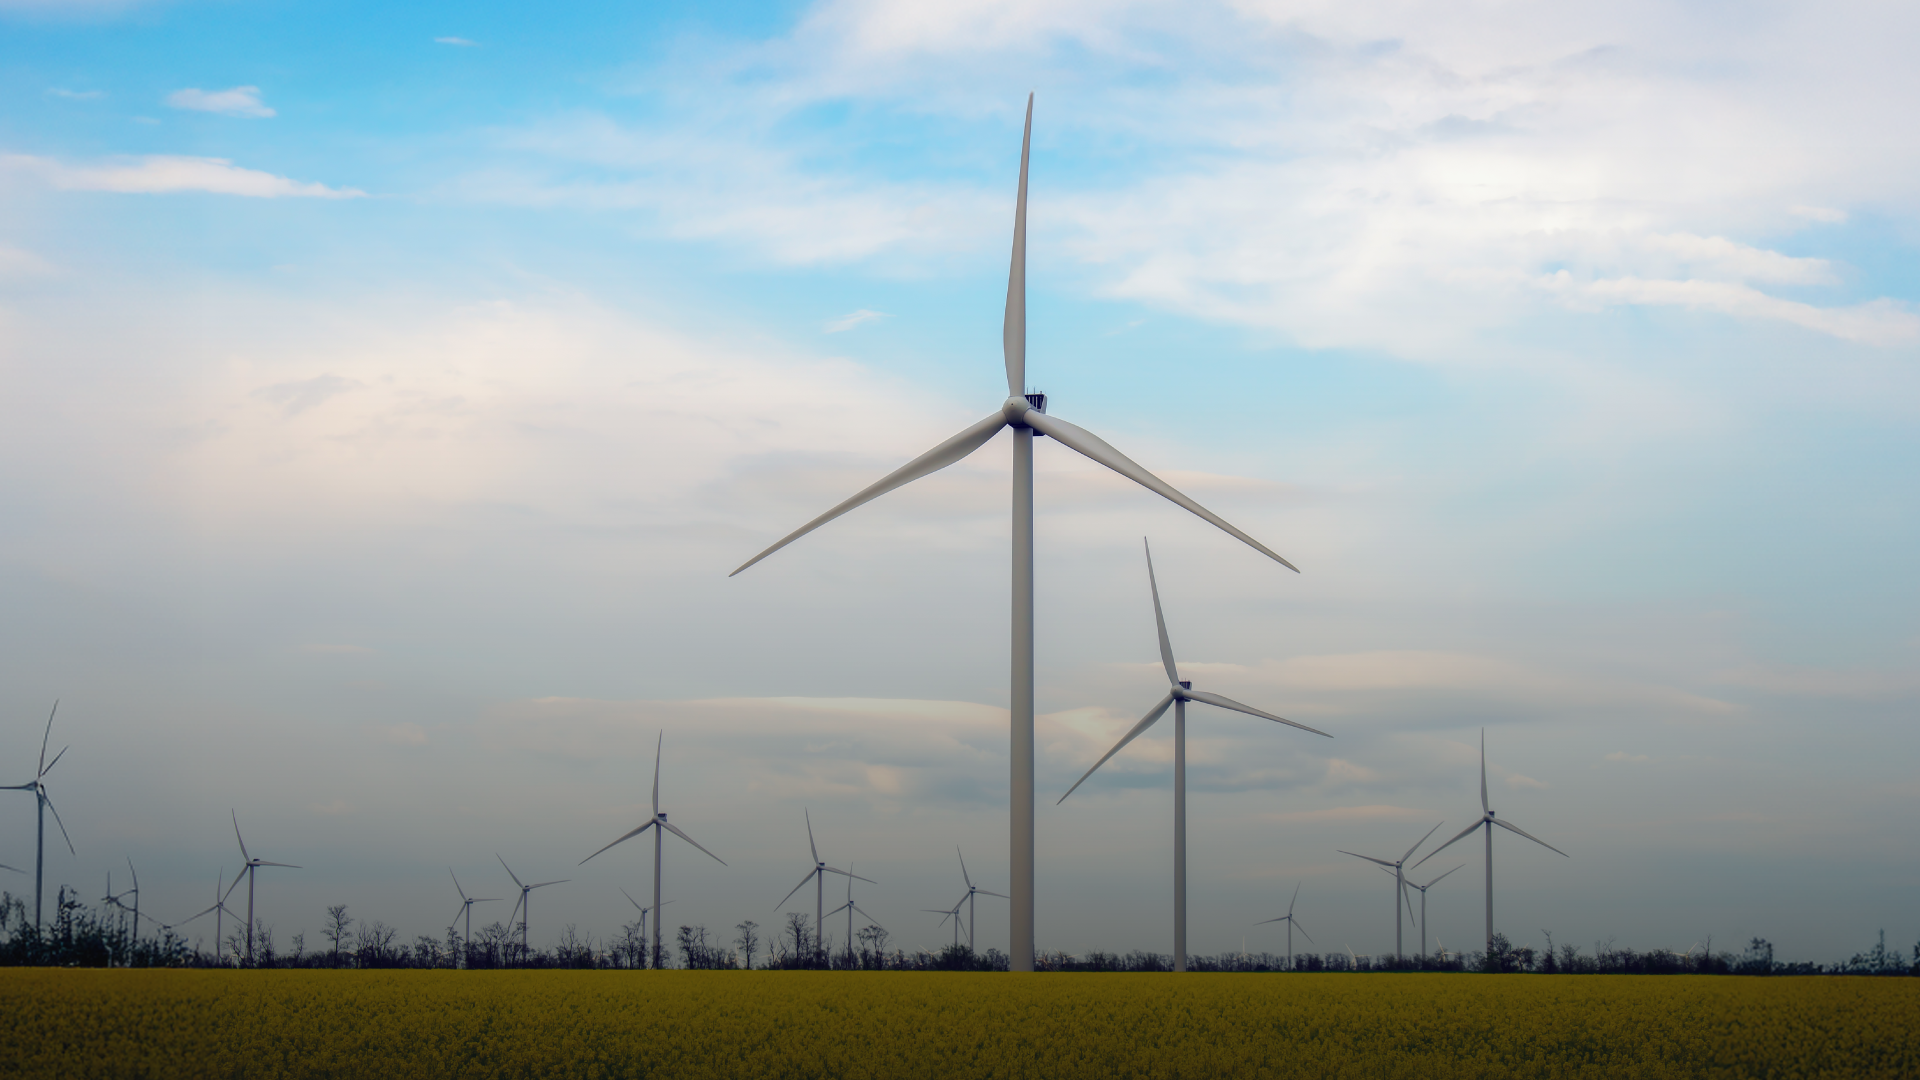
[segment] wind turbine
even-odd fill
[[[855,878],[850,872],[847,877],[847,902],[841,906],[826,914],[837,914],[843,910],[847,912],[848,930],[846,941],[849,956],[854,955],[854,946],[853,918],[856,913],[868,919],[870,924],[876,923],[873,917],[855,904],[851,895],[852,885]],[[971,931],[969,935],[971,941]]]
[[[1483,727],[1481,742],[1481,768],[1480,789],[1483,811],[1483,817],[1414,864],[1416,868],[1422,863],[1478,829],[1485,828],[1486,918],[1486,942],[1488,950],[1492,948],[1493,920],[1492,828],[1498,826],[1519,835],[1566,857],[1566,853],[1535,837],[1509,822],[1497,818],[1495,812],[1490,809],[1486,777],[1485,736]]]
[[[1262,718],[1324,736],[1325,732],[1262,711],[1220,695],[1191,690],[1191,682],[1179,678],[1157,591],[1149,546],[1143,537],[1161,657],[1170,685],[1169,692],[1059,799],[1057,806],[1118,752],[1154,724],[1172,707],[1175,711],[1174,746],[1174,971],[1187,971],[1187,927],[1186,748],[1186,702],[1195,701]]]
[[[214,896],[215,904],[181,922],[182,926],[206,914],[214,913],[216,918],[215,957],[220,957],[223,946],[222,935],[223,916],[229,913],[225,905],[225,898],[231,891],[230,887],[224,894],[221,887],[224,880],[224,871],[223,867],[217,872]]]
[[[1362,855],[1342,849],[1340,853],[1361,858],[1386,868],[1394,875],[1396,883],[1395,887],[1394,914],[1396,945],[1396,961],[1403,959],[1402,936],[1403,927],[1400,921],[1404,886],[1404,873],[1402,868],[1405,860],[1439,828],[1443,822],[1437,824],[1414,845],[1399,860],[1389,861]],[[1412,914],[1408,904],[1408,918]]]
[[[246,942],[246,963],[251,964],[253,957],[254,908],[254,875],[258,868],[265,866],[292,868],[302,868],[296,865],[273,862],[251,857],[247,850],[237,824],[237,811],[230,811],[245,864],[228,889],[229,893],[239,882],[241,876],[245,876],[248,884],[247,927]]]
[[[961,923],[958,917],[961,903],[956,903],[952,909],[920,909],[928,913],[940,913],[944,916],[939,925],[944,925],[949,917],[954,921],[954,948],[958,948],[961,928]],[[970,950],[974,944],[970,934],[968,944]]]
[[[810,848],[815,866],[783,899],[776,907],[776,912],[802,887],[810,880],[816,882],[816,949],[824,953],[824,944],[821,936],[824,913],[823,886],[825,873],[833,873],[848,877],[850,881],[855,878],[877,884],[870,879],[828,866],[820,859],[810,825],[810,812],[805,812]]]
[[[450,875],[463,902],[460,911],[456,913],[456,918],[465,917],[465,927],[464,948],[469,959],[471,955],[471,906],[476,903],[483,902],[496,902],[501,898],[474,898],[467,896],[450,868]]]
[[[652,793],[653,816],[645,823],[620,837],[581,861],[581,865],[607,850],[650,829],[654,829],[655,841],[653,885],[653,907],[657,910],[661,904],[662,832],[669,831],[722,864],[727,865],[719,857],[700,845],[682,830],[669,823],[667,814],[661,811],[659,802],[660,766],[664,735],[663,729],[657,738],[656,761]],[[661,928],[656,917],[652,946],[652,954],[649,959],[650,967],[661,955]]]
[[[622,887],[621,892],[640,913],[641,919],[641,937],[644,943],[647,936],[647,920],[649,912],[655,909],[641,905],[635,900]],[[662,901],[659,906],[663,907],[665,903],[669,903],[673,901]],[[656,914],[656,920],[660,917]],[[650,960],[648,966],[652,966]]]
[[[101,898],[100,903],[118,908],[121,913],[120,918],[124,929],[128,909],[121,899],[121,895],[114,894],[111,887],[111,874],[109,870],[106,877],[106,888],[105,895]],[[112,959],[109,955],[109,964]]]
[[[1288,969],[1292,970],[1294,966],[1293,959],[1292,933],[1295,928],[1299,928],[1302,934],[1312,943],[1310,935],[1298,924],[1294,914],[1294,908],[1301,885],[1297,884],[1286,915],[1272,919],[1262,921],[1255,925],[1261,925],[1278,922],[1284,922],[1288,924],[1287,933]]]
[[[35,877],[35,928],[41,924],[41,912],[44,870],[44,823],[47,812],[52,811],[64,841],[68,844],[71,854],[77,855],[47,792],[44,779],[69,747],[65,747],[48,763],[46,753],[51,727],[59,703],[57,699],[50,713],[43,739],[43,745],[35,778],[26,784],[9,786],[0,790],[20,790],[34,792],[37,802],[36,862]]]
[[[128,890],[116,895],[111,888],[111,876],[109,871],[107,877],[106,894],[100,902],[119,908],[125,917],[130,915],[132,928],[129,939],[129,956],[133,946],[137,946],[139,919],[139,890],[137,874],[129,858],[128,863],[133,880],[133,886]],[[130,909],[122,899],[130,895],[133,899],[133,904]]]
[[[982,894],[1002,898],[1008,898],[1001,894],[982,889],[972,883],[965,866],[964,857],[956,844],[956,853],[959,858],[967,891],[963,898],[968,908],[968,919],[967,934],[970,950],[975,940],[975,904],[977,895]]]
[[[1445,872],[1424,885],[1415,884],[1402,878],[1403,887],[1412,888],[1418,890],[1421,896],[1421,900],[1419,920],[1420,930],[1420,955],[1424,960],[1425,954],[1425,906],[1427,890],[1437,884],[1441,879],[1462,868],[1466,864],[1463,864]]]
[[[523,962],[530,954],[528,946],[528,922],[530,918],[530,893],[535,889],[565,882],[571,879],[562,879],[537,883],[529,885],[521,882],[514,874],[501,857],[496,856],[520,890],[520,895],[515,908],[509,919],[509,927],[515,915],[521,915],[522,939],[522,956]]]
[[[731,577],[828,522],[884,494],[962,460],[1007,427],[1013,430],[1010,724],[1011,728],[1010,837],[1011,922],[1010,969],[1031,972],[1034,959],[1034,819],[1034,670],[1033,436],[1046,435],[1188,510],[1288,568],[1297,570],[1291,563],[1169,485],[1090,432],[1046,413],[1047,395],[1026,389],[1026,298],[1025,279],[1027,189],[1033,98],[1027,103],[1003,332],[1003,348],[1008,397],[994,412],[797,529],[734,571]]]

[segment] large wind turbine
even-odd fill
[[[653,907],[657,910],[661,903],[661,881],[663,832],[669,831],[724,865],[724,861],[700,845],[679,828],[669,823],[667,814],[661,811],[659,802],[660,766],[664,735],[663,729],[657,738],[656,761],[652,793],[652,818],[581,861],[581,865],[607,850],[650,829],[654,830],[655,840],[653,886]],[[661,923],[656,917],[649,967],[657,962],[661,954]]]
[[[980,888],[972,882],[966,868],[963,855],[956,844],[956,853],[959,858],[964,880],[967,886],[967,891],[963,897],[968,909],[967,935],[970,949],[972,949],[975,938],[975,904],[977,895],[985,895],[1002,898],[1009,898],[1004,895]]]
[[[223,916],[229,913],[225,904],[226,895],[232,890],[223,891],[224,871],[223,866],[217,874],[214,894],[215,904],[181,922],[182,926],[209,913],[216,914],[216,930],[214,954],[217,960],[221,957]]]
[[[450,868],[450,875],[463,902],[455,918],[465,917],[465,936],[463,940],[463,951],[466,955],[463,962],[471,957],[471,905],[481,902],[497,902],[498,898],[474,898],[467,895]]]
[[[46,753],[51,727],[59,703],[57,699],[50,713],[43,739],[38,768],[34,779],[26,784],[9,786],[0,790],[20,790],[34,792],[37,802],[36,862],[35,877],[35,925],[40,927],[44,869],[44,823],[47,812],[52,811],[64,841],[68,844],[71,854],[77,855],[47,792],[44,778],[66,751],[66,747],[56,754],[52,762],[47,762]]]
[[[1155,723],[1173,706],[1175,712],[1174,815],[1174,971],[1187,971],[1187,919],[1186,886],[1187,851],[1186,822],[1186,702],[1195,701],[1262,718],[1324,736],[1325,732],[1261,711],[1220,695],[1191,690],[1191,682],[1179,679],[1157,591],[1149,546],[1143,538],[1161,657],[1171,687],[1166,695],[1060,798],[1060,804],[1097,769]]]
[[[1425,959],[1425,943],[1426,939],[1425,926],[1425,907],[1427,890],[1437,884],[1441,879],[1462,868],[1466,864],[1462,864],[1443,873],[1426,884],[1421,885],[1402,879],[1403,887],[1418,890],[1421,896],[1419,920],[1420,932],[1420,958]]]
[[[1262,921],[1255,925],[1261,925],[1278,922],[1288,923],[1287,938],[1288,962],[1288,969],[1293,970],[1293,949],[1291,936],[1294,929],[1299,928],[1302,934],[1312,943],[1310,935],[1298,924],[1294,914],[1294,907],[1300,887],[1297,883],[1295,892],[1290,900],[1288,911],[1286,915],[1272,919]]]
[[[522,938],[522,962],[526,961],[530,955],[528,944],[528,923],[530,919],[530,893],[538,888],[563,883],[571,879],[562,879],[532,884],[522,883],[498,854],[496,856],[520,890],[520,895],[515,908],[509,919],[509,928],[515,915],[521,916]]]
[[[1164,482],[1089,431],[1047,414],[1047,395],[1027,390],[1025,362],[1026,332],[1025,270],[1028,173],[1033,98],[1028,96],[1002,339],[1008,397],[994,412],[797,529],[734,571],[735,575],[816,528],[888,492],[964,459],[1005,427],[1013,430],[1010,726],[1011,730],[1010,837],[1011,926],[1010,967],[1016,971],[1032,971],[1034,955],[1034,664],[1033,439],[1036,433],[1051,438],[1183,507],[1288,568],[1293,564]]]
[[[1361,858],[1387,868],[1395,879],[1394,915],[1396,946],[1396,961],[1403,959],[1401,911],[1404,898],[1404,876],[1403,865],[1406,859],[1439,828],[1443,822],[1435,825],[1398,860],[1389,861],[1362,855],[1342,849],[1340,853]],[[1406,915],[1411,918],[1410,904]]]
[[[254,874],[259,867],[267,866],[301,868],[295,865],[273,862],[251,857],[247,850],[237,824],[237,811],[230,811],[245,865],[228,888],[228,893],[237,886],[242,876],[246,877],[248,885],[247,928],[246,941],[246,963],[251,964],[253,957],[254,910]]]
[[[1491,838],[1493,826],[1497,826],[1517,834],[1566,857],[1566,853],[1535,837],[1507,821],[1498,819],[1489,806],[1486,776],[1485,739],[1483,727],[1481,742],[1481,768],[1480,789],[1483,811],[1483,817],[1415,863],[1416,867],[1477,829],[1485,828],[1486,940],[1487,949],[1491,950],[1493,934],[1493,883]]]
[[[802,887],[810,881],[816,882],[816,950],[824,952],[822,929],[824,914],[823,886],[825,874],[832,873],[877,884],[869,879],[827,865],[820,859],[810,825],[810,811],[803,811],[806,815],[807,829],[814,867],[776,906],[776,912]]]

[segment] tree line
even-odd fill
[[[282,949],[270,924],[255,921],[252,965],[244,964],[246,927],[238,924],[209,952],[172,926],[135,934],[127,909],[83,904],[76,890],[62,886],[49,924],[34,926],[25,899],[0,891],[0,966],[506,969],[510,968],[609,969],[1006,971],[1009,958],[995,948],[980,952],[958,943],[936,951],[889,949],[891,934],[876,924],[857,931],[852,943],[818,939],[806,915],[790,912],[778,930],[765,930],[752,920],[737,923],[730,938],[699,925],[684,925],[656,952],[638,920],[598,940],[568,923],[550,949],[522,947],[521,926],[492,922],[466,939],[451,926],[443,937],[420,935],[407,942],[388,923],[354,916],[345,904],[329,906],[319,941],[313,947],[297,932]],[[1771,943],[1756,936],[1738,953],[1702,948],[1638,952],[1604,940],[1585,952],[1542,931],[1544,946],[1517,945],[1498,933],[1487,951],[1400,958],[1343,953],[1282,955],[1243,952],[1189,957],[1189,969],[1198,972],[1470,972],[1524,974],[1622,974],[1920,976],[1920,942],[1908,954],[1886,947],[1884,931],[1873,946],[1835,964],[1778,961]],[[1036,971],[1172,972],[1171,955],[1138,950],[1125,953],[1040,952]]]

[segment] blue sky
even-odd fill
[[[0,583],[6,762],[24,760],[53,697],[74,750],[52,779],[80,855],[49,859],[50,879],[87,886],[132,854],[155,903],[192,911],[229,851],[228,808],[299,871],[262,896],[283,938],[341,900],[414,933],[440,930],[446,864],[482,876],[497,850],[544,880],[631,826],[660,729],[686,826],[733,867],[669,860],[669,892],[711,926],[758,918],[804,869],[791,824],[804,807],[882,882],[868,906],[909,946],[943,941],[915,912],[944,901],[955,842],[1005,877],[1005,443],[841,521],[736,580],[724,574],[767,542],[996,406],[1008,227],[1024,94],[1035,90],[1029,372],[1062,416],[1091,428],[1302,566],[1297,578],[1053,446],[1039,455],[1041,789],[1064,789],[1156,696],[1139,536],[1152,535],[1181,661],[1205,686],[1334,732],[1327,745],[1209,715],[1194,718],[1194,947],[1263,947],[1250,924],[1302,880],[1302,921],[1365,953],[1386,945],[1371,873],[1334,849],[1389,850],[1473,809],[1477,737],[1487,726],[1500,810],[1576,857],[1514,851],[1498,859],[1503,929],[1651,947],[1762,936],[1813,960],[1920,934],[1911,912],[1920,626],[1914,573],[1920,148],[1906,123],[1916,16],[1901,5],[1427,5],[991,3],[520,8],[0,2]],[[1042,948],[1167,948],[1169,744],[1156,732],[1040,823]],[[605,933],[646,876],[639,857],[583,870],[543,911]],[[1431,898],[1440,938],[1471,941],[1481,910],[1475,874]],[[0,863],[31,860],[29,804],[0,819]]]

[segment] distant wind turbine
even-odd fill
[[[994,412],[802,526],[734,570],[734,576],[810,532],[869,501],[962,460],[1007,427],[1013,430],[1012,555],[1010,853],[1011,916],[1010,969],[1031,972],[1034,962],[1034,836],[1034,670],[1033,436],[1046,435],[1197,515],[1289,569],[1294,565],[1148,471],[1094,434],[1047,413],[1047,396],[1026,387],[1026,260],[1028,168],[1033,102],[1030,94],[1026,110],[1003,333],[1003,349],[1008,397]]]
[[[1445,877],[1462,868],[1466,864],[1462,864],[1443,873],[1424,885],[1419,885],[1401,878],[1403,887],[1418,890],[1421,896],[1419,919],[1420,935],[1420,955],[1423,960],[1426,954],[1425,909],[1427,891]]]
[[[661,904],[661,881],[663,832],[669,831],[722,864],[727,865],[719,857],[700,845],[681,829],[669,823],[667,813],[660,811],[660,767],[664,736],[663,729],[657,738],[656,759],[652,793],[652,805],[653,815],[648,821],[633,829],[581,861],[581,865],[609,849],[650,829],[654,829],[655,841],[653,885],[653,906],[656,910]],[[655,963],[661,955],[661,928],[656,917],[649,965]]]
[[[530,955],[528,944],[528,923],[530,919],[530,893],[536,889],[566,882],[569,878],[531,884],[522,883],[498,854],[496,856],[520,890],[520,895],[508,924],[510,928],[514,916],[521,916],[522,942],[522,957],[523,963]]]
[[[223,891],[222,886],[224,882],[224,867],[217,872],[214,894],[215,904],[181,922],[182,926],[210,913],[216,915],[216,930],[214,956],[221,959],[224,946],[222,936],[223,916],[231,914],[226,907],[225,900],[231,889]]]
[[[251,965],[253,958],[254,911],[254,875],[258,868],[265,866],[292,868],[302,868],[296,865],[268,861],[252,857],[248,852],[237,823],[237,811],[230,811],[245,864],[228,889],[229,894],[243,876],[247,879],[248,889],[246,947],[246,962]]]
[[[1399,860],[1389,861],[1362,855],[1342,849],[1340,853],[1364,859],[1386,868],[1395,878],[1394,920],[1395,928],[1395,951],[1396,961],[1403,959],[1401,910],[1404,898],[1404,874],[1403,867],[1405,860],[1439,828],[1443,822],[1437,824],[1415,844]],[[1406,906],[1409,920],[1412,916],[1410,904]]]
[[[849,872],[847,879],[847,900],[842,906],[825,914],[832,915],[846,910],[848,925],[846,947],[850,957],[854,955],[854,943],[853,920],[856,913],[868,919],[870,924],[876,923],[872,916],[856,905],[852,897],[852,887],[855,877]]]
[[[462,900],[461,908],[456,914],[456,918],[465,917],[465,925],[464,950],[467,955],[466,960],[471,958],[471,908],[473,904],[481,902],[497,902],[500,898],[474,898],[467,895],[450,868],[450,875]]]
[[[1058,805],[1117,753],[1153,725],[1172,707],[1175,711],[1174,750],[1174,971],[1187,971],[1187,888],[1186,783],[1186,703],[1195,701],[1266,719],[1326,737],[1325,732],[1270,714],[1221,695],[1191,690],[1191,682],[1179,678],[1158,594],[1149,546],[1143,537],[1161,658],[1171,687],[1166,695],[1060,798]]]
[[[1491,951],[1493,934],[1493,906],[1492,829],[1497,826],[1519,835],[1566,857],[1565,853],[1505,820],[1497,819],[1495,812],[1490,809],[1486,776],[1485,735],[1483,727],[1481,742],[1481,763],[1480,794],[1483,810],[1483,817],[1415,863],[1416,867],[1477,829],[1485,828],[1486,946]]]
[[[1288,924],[1287,933],[1287,941],[1288,969],[1292,970],[1294,966],[1293,959],[1293,947],[1291,937],[1294,929],[1299,928],[1302,934],[1312,943],[1312,939],[1303,928],[1299,926],[1294,915],[1294,908],[1301,885],[1297,883],[1295,892],[1290,900],[1288,911],[1286,915],[1272,919],[1262,921],[1255,925],[1261,925],[1278,922],[1284,922]]]
[[[821,935],[824,915],[824,877],[828,872],[877,884],[869,879],[827,865],[820,859],[810,825],[810,811],[804,811],[810,847],[815,866],[776,906],[776,912],[802,887],[810,881],[816,882],[816,931],[815,942],[816,950],[824,952],[823,940]]]
[[[945,925],[948,919],[952,918],[954,925],[954,934],[953,947],[958,949],[962,925],[959,914],[963,902],[957,902],[951,909],[920,909],[927,913],[940,913],[944,916],[939,925]],[[968,945],[969,949],[973,949],[973,941],[969,935]]]
[[[971,880],[966,868],[963,855],[956,844],[956,853],[959,858],[964,880],[968,889],[962,900],[967,905],[968,913],[967,935],[970,950],[975,940],[975,904],[977,895],[985,895],[1002,898],[1008,898],[1002,894],[979,888]]]
[[[649,913],[655,909],[641,905],[622,887],[621,892],[640,913],[641,937],[643,944],[647,937],[647,922]],[[674,901],[663,901],[659,903],[660,908]],[[652,962],[650,958],[647,966],[652,967]],[[656,912],[656,921],[660,916]]]
[[[51,726],[59,704],[57,699],[50,713],[43,739],[38,768],[34,779],[26,784],[9,786],[0,790],[22,790],[34,793],[37,801],[36,863],[35,876],[35,926],[40,927],[44,870],[44,825],[46,814],[51,810],[64,841],[68,844],[71,854],[77,855],[56,810],[52,805],[44,780],[69,747],[63,747],[50,763],[46,755]]]

